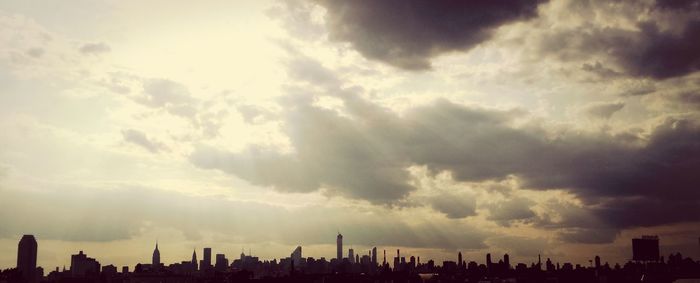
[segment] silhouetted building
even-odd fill
[[[555,267],[551,261],[551,259],[549,258],[547,258],[546,263],[546,271],[550,272],[554,272],[555,271]]]
[[[463,261],[462,257],[462,253],[460,252],[458,252],[458,256],[457,267],[461,269],[462,267]]]
[[[211,269],[212,265],[211,256],[211,248],[204,248],[203,251],[203,258],[201,262],[200,263],[200,269],[205,271]]]
[[[372,263],[375,267],[377,264],[377,248],[375,247],[372,248],[371,257]]]
[[[80,250],[78,254],[71,256],[71,264],[70,269],[72,277],[79,277],[94,276],[99,274],[100,268],[100,263],[93,258],[90,258]]]
[[[38,279],[36,275],[37,253],[38,243],[33,235],[24,235],[19,242],[18,247],[17,264],[17,268],[23,280],[31,282],[35,282]]]
[[[386,250],[383,250],[383,265],[384,267],[387,263],[386,258]]]
[[[342,234],[339,233],[337,236],[337,257],[338,261],[342,261],[343,257],[343,251],[342,244],[343,238]]]
[[[349,251],[348,255],[348,259],[350,263],[354,263],[355,262],[354,249],[350,248]]]
[[[102,274],[107,277],[112,277],[116,275],[117,273],[117,267],[113,265],[109,264],[111,265],[103,266],[102,269]]]
[[[302,257],[302,248],[303,247],[299,246],[291,253],[290,257],[293,263],[298,267],[302,266],[301,265]]]
[[[191,264],[196,272],[197,269],[198,271],[198,265],[196,253],[196,250],[193,250],[192,258],[191,260]]]
[[[158,243],[156,241],[156,245],[155,248],[153,252],[152,259],[152,266],[155,270],[156,269],[160,268],[161,263],[160,260],[160,255],[158,247]]]
[[[632,239],[633,256],[633,260],[638,261],[659,261],[659,240],[657,236],[642,236],[642,238],[638,238]]]
[[[216,254],[216,259],[215,266],[214,268],[219,271],[225,271],[229,265],[228,260],[225,256],[225,254]]]
[[[506,254],[504,254],[504,258],[503,260],[506,270],[510,270],[511,267],[510,262],[509,256],[506,252]]]

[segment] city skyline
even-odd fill
[[[627,256],[623,261],[606,261],[604,262],[613,265],[641,259],[652,260],[666,257],[681,252],[677,250],[665,251],[663,243],[658,236],[649,236],[645,235],[633,238]],[[28,270],[28,267],[22,268],[20,266],[44,267],[37,263],[38,254],[37,241],[34,235],[23,235],[17,249],[17,264],[13,266],[0,266],[0,270],[17,267],[21,270]],[[503,261],[507,266],[510,262],[510,254],[506,251],[501,254],[496,254],[497,259],[493,261],[491,252],[482,253],[480,257],[470,258],[464,255],[462,250],[451,251],[452,256],[437,259],[423,256],[424,264],[428,260],[433,260],[437,262],[448,261],[455,259],[466,263],[472,261],[489,265],[493,262]],[[229,257],[239,257],[234,251],[217,250],[215,248],[203,246],[200,250],[202,257],[201,261],[197,261],[197,249],[192,250],[190,262],[196,262],[195,267],[200,268],[213,268],[216,261],[211,255],[213,250],[218,255]],[[302,245],[297,246],[291,251],[289,256],[280,255],[270,258],[255,256],[262,260],[280,260],[284,258],[308,258],[325,259],[329,261],[333,259],[338,260],[338,253],[342,248],[342,235],[338,232],[335,248],[336,254],[332,256],[324,255],[309,255],[302,252]],[[185,262],[184,258],[178,258],[174,255],[169,256],[174,260],[162,262],[160,258],[160,251],[156,240],[155,247],[150,254],[150,259],[129,264],[109,263],[120,267],[125,266],[131,268],[137,264],[149,264],[157,267],[162,264],[166,266],[171,263]],[[385,255],[388,249],[375,246],[368,248],[366,253],[354,253],[357,257],[367,256],[370,261],[380,267],[383,263],[378,252],[382,250]],[[643,241],[651,239],[655,242],[651,247],[644,245],[646,249],[656,249],[651,258],[647,258],[637,255],[641,251],[633,248],[636,242]],[[403,255],[398,247],[395,256],[389,256],[385,262],[393,269],[397,259],[415,257],[420,259],[422,254],[404,250]],[[543,262],[542,257],[557,260],[556,255],[540,254],[530,258],[521,258],[516,262],[529,264]],[[566,262],[575,265],[587,266],[586,264],[600,263],[600,255],[584,255],[588,259],[581,262],[572,262],[562,258],[562,263]],[[347,260],[351,263],[360,263],[349,257],[355,248],[349,247],[342,251],[342,259]],[[240,255],[254,256],[251,249],[240,248]],[[73,259],[68,258],[69,265],[57,265],[54,267],[59,268],[72,265]],[[700,237],[698,237],[696,248],[700,250]],[[79,255],[83,254],[84,250],[80,248]]]
[[[695,278],[700,275],[700,262],[684,256],[680,253],[672,253],[665,257],[660,254],[660,240],[658,236],[646,235],[631,239],[633,258],[624,263],[609,262],[597,255],[586,265],[563,262],[538,254],[536,262],[522,262],[512,263],[508,253],[501,255],[485,254],[484,261],[464,259],[461,250],[453,260],[447,259],[440,263],[431,259],[404,253],[397,249],[392,266],[386,259],[386,249],[383,250],[384,258],[380,264],[377,259],[377,247],[373,247],[367,254],[353,254],[353,248],[348,248],[348,257],[337,254],[331,260],[302,255],[302,246],[298,246],[286,257],[262,259],[242,250],[239,256],[216,253],[215,262],[211,261],[212,247],[202,247],[203,259],[198,262],[195,248],[191,259],[173,263],[161,262],[158,241],[152,252],[151,262],[120,266],[102,263],[81,250],[76,254],[72,254],[70,265],[47,271],[43,266],[37,266],[38,243],[33,235],[24,235],[18,243],[16,268],[0,269],[0,280],[10,280],[5,282],[35,283],[40,282],[97,282],[102,280],[128,282],[134,279],[140,282],[161,282],[165,280],[175,280],[191,282],[195,280],[215,280],[219,281],[261,279],[282,282],[309,282],[323,278],[332,282],[348,276],[357,276],[356,280],[377,280],[414,282],[420,278],[429,279],[479,278],[486,279],[511,278],[515,280],[541,280],[545,278],[560,280],[575,280],[579,282],[607,282],[607,280],[635,282],[640,278],[652,282],[673,282],[680,278]],[[342,235],[337,233],[337,249],[342,247]]]
[[[700,213],[700,4],[699,0],[650,0],[628,1],[588,0],[353,0],[219,0],[185,1],[155,0],[0,0],[0,267],[16,266],[17,240],[29,233],[39,242],[38,266],[67,266],[77,251],[118,266],[139,262],[190,262],[193,250],[212,249],[196,258],[213,264],[242,249],[261,258],[287,257],[300,246],[304,255],[329,259],[353,254],[356,262],[377,246],[377,261],[393,262],[397,253],[438,260],[453,259],[459,251],[466,260],[508,253],[510,262],[530,262],[539,255],[585,265],[596,255],[610,262],[624,262],[632,256],[630,239],[646,235],[659,236],[663,256],[676,252],[699,259]]]

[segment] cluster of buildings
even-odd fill
[[[603,263],[598,255],[589,266],[553,263],[549,257],[543,264],[541,257],[529,264],[519,263],[512,265],[508,253],[496,259],[487,253],[484,263],[464,260],[460,251],[456,257],[456,261],[447,260],[438,265],[432,260],[421,262],[420,257],[411,256],[407,258],[397,248],[395,258],[387,260],[386,250],[382,250],[381,261],[376,247],[368,250],[364,255],[351,248],[344,254],[343,237],[340,233],[336,239],[337,249],[336,257],[329,260],[302,256],[302,246],[296,247],[288,257],[262,261],[257,257],[241,252],[240,257],[230,259],[224,254],[212,254],[212,248],[203,248],[201,260],[198,260],[197,251],[193,251],[191,259],[166,265],[161,262],[160,251],[156,242],[150,263],[138,263],[131,271],[127,265],[119,269],[113,265],[102,266],[98,260],[89,257],[82,250],[71,256],[70,268],[56,269],[45,275],[43,269],[37,266],[37,242],[33,235],[24,235],[18,244],[17,268],[0,271],[0,283],[20,282],[27,283],[52,282],[132,282],[136,283],[165,282],[240,282],[247,281],[270,282],[596,282],[672,282],[680,278],[700,278],[700,263],[679,254],[672,254],[666,259],[659,255],[659,237],[646,236],[633,240],[633,259],[624,265]]]

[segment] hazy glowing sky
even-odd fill
[[[443,261],[462,251],[468,260],[483,262],[487,251],[498,257],[509,251],[513,262],[533,262],[539,253],[554,260],[586,264],[596,253],[610,263],[631,258],[630,239],[647,233],[660,235],[663,255],[678,251],[698,258],[700,178],[700,8],[697,1],[577,1],[573,0],[523,1],[516,5],[434,2],[426,8],[421,0],[344,1],[336,0],[126,1],[0,0],[0,268],[15,267],[17,243],[23,234],[37,235],[40,265],[48,270],[69,264],[70,255],[81,249],[104,264],[127,265],[148,261],[157,238],[164,263],[180,262],[206,246],[235,258],[243,247],[264,259],[287,257],[298,244],[304,247],[304,256],[333,258],[336,231],[343,233],[346,245],[363,254],[372,247]]]

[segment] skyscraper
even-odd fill
[[[372,259],[372,263],[375,267],[377,264],[377,249],[378,248],[374,247],[372,249],[372,255],[371,257]]]
[[[191,258],[191,263],[195,271],[196,270],[197,270],[198,265],[196,253],[196,248],[194,251],[193,249],[192,260]]]
[[[355,262],[354,249],[350,248],[349,250],[348,257],[350,263],[354,263]]]
[[[303,247],[299,246],[291,253],[290,257],[296,266],[300,266],[301,265],[302,255],[302,248]]]
[[[507,253],[504,256],[504,263],[506,267],[506,269],[510,269],[511,268],[509,256]]]
[[[160,255],[158,247],[158,243],[156,241],[156,245],[155,248],[153,252],[152,259],[152,266],[154,269],[158,269],[160,266]]]
[[[200,265],[200,270],[206,270],[210,269],[212,265],[211,260],[211,248],[204,248],[203,251],[203,259]]]
[[[458,254],[458,261],[457,265],[459,269],[460,268],[461,270],[463,262],[462,254],[460,251]]]
[[[100,263],[96,259],[88,257],[83,251],[79,251],[79,253],[71,256],[71,262],[70,271],[72,276],[75,277],[95,276],[99,275],[100,269]]]
[[[342,261],[343,257],[343,251],[342,244],[343,238],[342,234],[339,233],[337,236],[337,257],[338,261]]]
[[[633,257],[633,261],[658,261],[660,253],[659,252],[659,240],[658,236],[642,236],[642,238],[636,238],[632,239]]]
[[[387,264],[386,259],[386,250],[383,250],[383,266],[385,266]]]
[[[20,273],[23,279],[29,282],[36,282],[36,273],[37,251],[38,246],[36,240],[33,235],[24,235],[21,239],[18,245],[17,268]]]
[[[216,260],[214,268],[219,271],[225,271],[227,268],[229,264],[228,260],[225,256],[225,254],[216,254]]]

